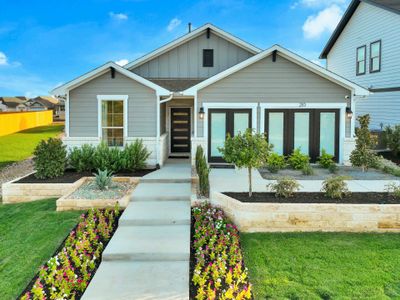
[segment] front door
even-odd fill
[[[208,157],[210,162],[224,162],[224,161],[218,148],[223,146],[227,135],[234,136],[240,132],[244,133],[247,129],[252,127],[251,120],[251,109],[210,109],[208,115]]]
[[[315,162],[320,155],[323,148],[328,153],[334,156],[336,161],[338,161],[339,151],[339,110],[331,109],[301,109],[297,110],[287,109],[270,109],[265,111],[265,131],[269,143],[273,144],[273,151],[285,155],[290,155],[294,149],[299,148],[302,153],[310,156],[312,162]]]
[[[191,139],[190,141],[191,133],[191,108],[171,108],[171,137],[170,141],[171,147],[171,153],[189,153],[190,149]]]

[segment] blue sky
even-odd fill
[[[110,60],[122,63],[132,60],[186,33],[188,21],[197,27],[209,22],[263,49],[277,43],[315,61],[348,4],[349,0],[277,0],[259,1],[226,0],[176,1],[116,0],[50,0],[44,1],[0,0],[0,96],[22,95],[31,96],[46,94],[54,87],[70,80]]]

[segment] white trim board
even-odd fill
[[[97,95],[98,105],[98,137],[101,142],[102,138],[102,113],[101,102],[104,101],[123,101],[123,143],[125,146],[128,136],[128,100],[129,96],[127,95]]]
[[[339,163],[343,163],[344,154],[343,149],[345,137],[346,115],[346,111],[347,103],[311,103],[305,102],[307,103],[261,103],[260,106],[261,109],[260,114],[260,131],[261,133],[265,132],[265,109],[340,109],[339,116],[339,160],[338,158]]]
[[[120,66],[113,62],[109,62],[95,69],[60,86],[50,91],[50,94],[55,95],[64,95],[68,91],[77,87],[95,78],[108,72],[110,68],[114,68],[116,72],[118,72],[129,78],[138,82],[156,91],[160,95],[169,95],[170,91],[130,71]]]
[[[169,43],[131,62],[124,66],[124,68],[129,69],[133,69],[149,61],[154,58],[163,54],[199,36],[205,32],[209,28],[213,33],[238,46],[254,54],[258,53],[262,50],[242,40],[215,26],[209,23],[207,23],[200,27]]]
[[[278,45],[274,45],[260,53],[215,75],[183,91],[183,95],[195,95],[196,92],[228,76],[253,64],[270,55],[275,51],[281,56],[298,65],[322,77],[348,89],[358,96],[367,96],[371,93],[366,89],[322,67],[317,65],[306,59]]]

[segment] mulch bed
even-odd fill
[[[78,173],[72,169],[67,169],[64,174],[64,175],[56,178],[48,179],[39,179],[35,177],[34,173],[22,178],[14,183],[73,183],[83,177],[94,176],[92,172],[86,172]],[[124,171],[117,173],[113,174],[113,176],[118,177],[142,177],[158,169],[145,169],[143,170],[139,170],[135,172]]]
[[[16,299],[19,299],[28,292],[32,290],[33,286],[38,278],[39,276],[39,270],[26,287],[22,292]],[[113,225],[113,229],[109,240],[103,242],[104,246],[103,251],[113,236],[117,228],[118,228],[119,220],[124,210],[120,210],[120,214],[117,216]],[[78,221],[78,222],[70,232],[69,232],[60,245],[54,252],[50,257],[51,258],[57,255],[63,248],[67,239],[72,231],[75,231],[80,221]],[[90,282],[93,278],[98,268],[102,261],[102,255],[99,260],[96,261],[95,267],[92,273],[90,274],[92,275],[88,283],[88,287],[90,283]],[[83,293],[74,298],[77,300],[81,299]],[[46,294],[48,295],[50,294],[48,290]],[[86,211],[85,216],[88,215]]]
[[[307,192],[296,192],[293,197],[287,198],[281,198],[275,197],[275,194],[266,192],[260,193],[253,193],[251,198],[247,193],[225,192],[224,194],[245,203],[325,203],[348,204],[400,204],[400,199],[398,199],[393,196],[383,192],[354,192],[341,199],[332,199],[325,196],[324,193],[314,192],[307,193]]]
[[[389,160],[397,164],[398,165],[400,165],[400,157],[398,156],[393,155],[393,153],[391,152],[384,151],[386,152],[379,152],[379,155],[383,156],[384,158]]]

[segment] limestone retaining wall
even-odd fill
[[[211,203],[224,209],[226,213],[234,222],[242,232],[279,232],[314,231],[333,232],[337,231],[356,232],[400,232],[400,204],[301,204],[279,203],[244,203],[218,192],[213,192],[211,196]]]

